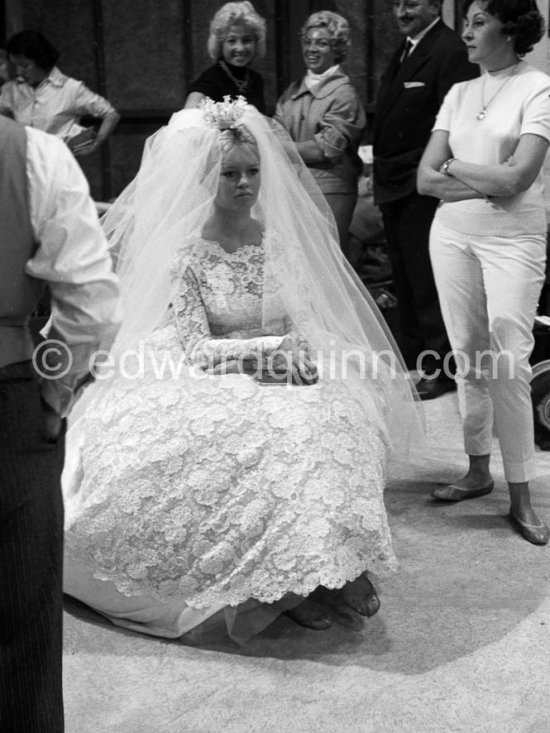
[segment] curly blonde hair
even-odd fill
[[[327,11],[322,11],[311,14],[302,27],[300,34],[303,40],[308,30],[316,28],[325,28],[328,30],[337,62],[342,61],[348,54],[351,44],[349,23],[345,18],[335,12]]]
[[[229,2],[222,6],[213,17],[210,26],[210,32],[207,44],[207,49],[211,58],[216,61],[222,57],[222,46],[229,29],[236,24],[242,24],[254,35],[256,42],[256,52],[258,56],[263,57],[266,51],[266,21],[256,11],[250,1],[244,0],[240,2]]]

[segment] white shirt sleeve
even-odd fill
[[[93,92],[85,86],[83,82],[75,81],[73,90],[74,96],[74,106],[75,112],[82,115],[87,114],[102,119],[108,116],[111,112],[115,111],[113,106],[103,97]]]
[[[542,84],[539,80],[538,88],[529,96],[525,103],[522,115],[520,135],[528,133],[536,134],[550,141],[550,77],[543,78],[542,77]]]
[[[54,136],[27,127],[27,174],[31,223],[38,246],[34,255],[26,264],[26,274],[48,283],[52,299],[52,315],[48,325],[47,338],[61,341],[68,348],[65,374],[55,379],[44,379],[43,395],[47,402],[63,416],[67,413],[79,389],[88,376],[94,353],[111,345],[121,320],[118,281],[112,270],[111,260],[86,179],[65,144]]]

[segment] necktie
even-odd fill
[[[407,38],[406,44],[403,53],[401,57],[401,63],[402,63],[407,59],[410,54],[413,47],[413,43],[410,38]]]

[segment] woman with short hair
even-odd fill
[[[18,78],[3,85],[0,94],[0,112],[13,118],[18,122],[58,136],[66,142],[76,156],[83,157],[95,152],[112,133],[121,117],[107,100],[87,88],[84,83],[63,74],[56,65],[59,54],[55,47],[38,31],[24,30],[11,37],[6,46],[10,59],[16,67]],[[80,126],[80,118],[85,115],[102,119],[98,131]]]
[[[363,168],[357,152],[366,124],[366,117],[358,96],[349,78],[340,67],[348,53],[351,42],[349,25],[346,19],[334,12],[321,11],[310,16],[301,29],[302,55],[308,71],[302,79],[291,84],[278,100],[275,116],[288,131],[299,153],[320,187],[336,219],[341,248],[347,254],[348,231],[357,199],[358,178]]]
[[[460,407],[464,424],[464,441],[469,460],[468,474],[449,486],[435,488],[432,496],[441,501],[458,501],[490,494],[494,485],[489,466],[494,426],[500,445],[511,500],[509,520],[526,541],[540,545],[549,543],[550,531],[531,506],[529,483],[536,475],[529,359],[534,344],[532,328],[545,273],[547,234],[542,167],[550,139],[550,78],[521,59],[543,35],[544,23],[534,0],[466,0],[464,35],[470,61],[480,64],[481,77],[453,86],[444,101],[418,171],[418,192],[442,199],[431,229],[430,252],[444,320],[456,360]]]
[[[190,86],[185,105],[185,109],[198,107],[201,101],[206,97],[220,103],[225,96],[242,96],[263,114],[265,110],[264,89],[263,77],[249,66],[258,57],[264,57],[266,48],[266,40],[265,20],[259,16],[250,2],[227,2],[214,16],[211,22],[207,45],[208,53],[215,63],[201,74]]]

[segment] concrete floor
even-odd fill
[[[382,603],[379,614],[359,628],[334,627],[322,633],[299,628],[284,616],[242,650],[229,642],[193,647],[121,631],[72,601],[67,601],[65,620],[65,688],[67,733],[284,733],[288,731],[310,733],[550,733],[550,548],[533,547],[516,534],[506,521],[507,491],[497,450],[493,464],[496,487],[492,495],[455,505],[433,504],[428,496],[434,481],[457,478],[465,466],[455,393],[425,404],[428,442],[425,460],[407,473],[395,468],[385,496],[400,568],[392,578],[377,583]],[[533,485],[534,504],[550,522],[550,453],[540,453],[540,477]]]

